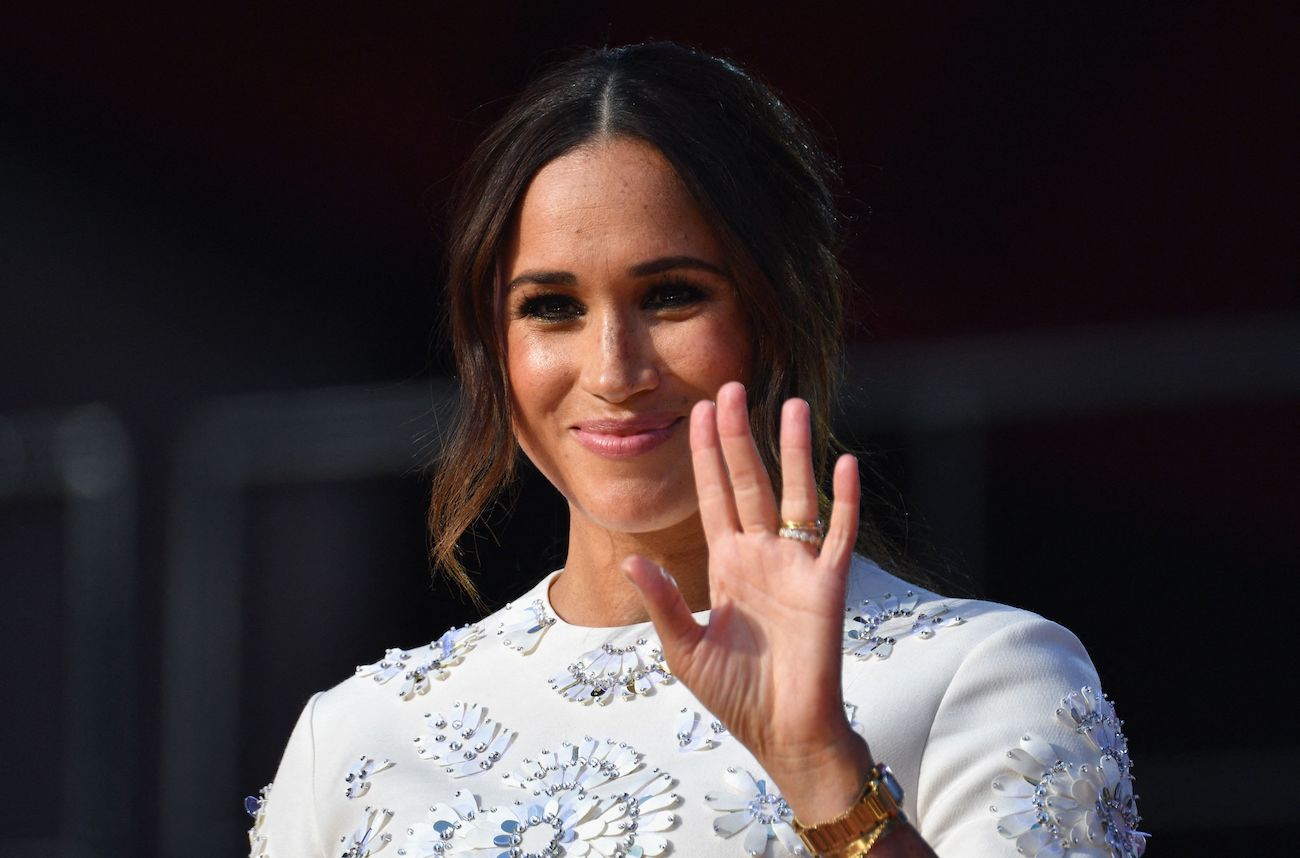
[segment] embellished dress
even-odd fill
[[[251,855],[284,858],[382,856],[508,858],[556,856],[684,856],[688,858],[804,855],[784,799],[747,750],[670,673],[650,623],[614,628],[578,628],[557,617],[548,600],[553,572],[521,598],[479,623],[450,630],[428,645],[390,650],[343,683],[310,699],[294,730],[273,783],[249,800]],[[939,856],[1139,856],[1145,847],[1132,790],[1131,764],[1121,726],[1082,645],[1068,630],[1029,612],[993,603],[938,597],[856,558],[849,579],[843,642],[843,693],[850,722],[868,741],[874,757],[889,764],[906,790],[905,812]]]

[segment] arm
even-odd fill
[[[1080,641],[1065,628],[1031,614],[1020,613],[969,649],[954,673],[934,717],[919,774],[918,813],[936,848],[945,855],[963,858],[999,854],[1051,855],[1063,849],[1071,854],[1139,856],[1145,847],[1133,798],[1127,744],[1112,705],[1101,694],[1096,672]],[[1038,789],[1050,821],[1040,824],[1034,798]],[[1111,808],[1104,815],[1093,812],[1099,805]]]

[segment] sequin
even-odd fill
[[[472,649],[483,634],[480,626],[468,625],[450,629],[439,638],[426,646],[411,650],[389,649],[381,659],[371,664],[358,666],[355,671],[358,676],[369,677],[379,684],[385,684],[400,675],[405,680],[396,693],[404,701],[428,692],[431,680],[446,680],[451,668],[461,663],[466,653]]]
[[[669,840],[661,833],[674,827],[678,819],[671,811],[681,800],[671,790],[677,783],[667,772],[646,767],[640,754],[628,744],[585,737],[579,742],[564,742],[557,751],[544,751],[526,760],[517,771],[503,776],[503,784],[523,791],[528,797],[501,808],[492,808],[480,815],[477,838],[465,837],[465,853],[525,858],[560,855],[660,856],[669,849]],[[491,834],[490,843],[481,839]]]
[[[420,757],[442,765],[446,773],[457,778],[488,771],[501,757],[517,734],[486,716],[486,707],[457,700],[448,711],[424,715],[429,732],[413,739]]]
[[[704,801],[709,807],[720,814],[713,822],[713,831],[720,837],[729,838],[744,832],[743,849],[750,857],[767,854],[769,841],[778,842],[784,854],[803,856],[809,855],[791,824],[793,814],[785,800],[765,779],[756,779],[748,770],[729,766],[722,777],[723,788],[704,795]]]
[[[909,589],[900,597],[887,593],[878,600],[867,599],[846,606],[842,646],[843,652],[863,660],[873,657],[881,659],[888,658],[899,640],[910,637],[929,639],[941,628],[959,625],[965,622],[962,617],[951,613],[947,605],[940,603],[925,606],[923,610],[918,610],[920,598]]]
[[[1140,820],[1132,787],[1132,766],[1121,724],[1110,701],[1086,686],[1063,697],[1056,717],[1086,739],[1089,749],[1069,755],[1034,733],[1023,734],[1017,747],[1006,752],[1006,770],[990,783],[996,797],[989,810],[997,816],[996,829],[1003,837],[1014,840],[1019,853],[1044,858],[1063,854],[1115,858],[1138,858],[1144,853],[1148,834],[1137,830]]]
[[[706,726],[706,719],[699,713],[682,707],[673,728],[679,752],[683,752],[713,749],[719,744],[716,738],[726,734],[726,728],[716,719],[708,719],[717,726],[716,732]]]
[[[378,761],[363,754],[350,768],[344,778],[345,790],[345,797],[351,800],[364,795],[370,789],[370,779],[375,773],[385,770],[393,765],[392,761],[386,759]]]
[[[549,628],[557,621],[547,612],[541,599],[537,599],[520,609],[507,604],[506,615],[497,632],[502,644],[508,648],[526,655],[534,651]]]
[[[392,840],[392,834],[384,831],[392,816],[392,811],[382,808],[366,807],[362,821],[350,835],[345,835],[338,840],[343,848],[340,858],[367,858],[383,849]]]
[[[568,700],[589,704],[595,702],[604,705],[616,699],[629,699],[651,694],[658,685],[672,683],[674,679],[657,642],[642,638],[631,644],[623,645],[607,642],[583,655],[549,680],[550,686]]]
[[[482,811],[479,796],[465,791],[457,791],[451,800],[430,806],[427,820],[412,824],[406,831],[408,838],[397,852],[407,858],[432,858],[464,852],[468,849],[457,850],[455,845],[482,841],[478,819]]]
[[[244,809],[254,821],[248,832],[248,837],[250,848],[250,858],[261,858],[266,855],[267,837],[261,833],[261,828],[264,824],[270,795],[273,785],[269,783],[260,789],[258,795],[244,797]]]

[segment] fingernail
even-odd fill
[[[660,575],[675,588],[679,587],[674,577],[661,565],[658,568]]]

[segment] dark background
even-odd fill
[[[476,615],[441,583],[430,586],[424,556],[422,464],[436,445],[448,391],[448,352],[437,334],[442,206],[455,167],[532,72],[575,47],[662,37],[689,41],[757,70],[811,120],[843,163],[857,295],[843,433],[872,450],[891,524],[919,563],[1067,624],[1084,639],[1127,725],[1153,855],[1269,854],[1296,820],[1288,774],[1300,758],[1294,731],[1291,610],[1296,559],[1300,358],[1297,354],[1295,16],[1284,4],[868,4],[854,14],[686,3],[644,7],[414,4],[361,10],[62,8],[4,16],[0,39],[0,560],[5,582],[6,799],[0,806],[0,855],[233,855],[243,849],[240,797],[268,781],[303,700],[391,646],[420,643]],[[533,479],[523,488],[525,516],[496,515],[471,547],[494,605],[520,591],[561,556],[562,511]]]

